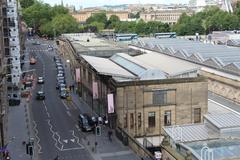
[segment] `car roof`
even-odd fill
[[[38,91],[37,93],[41,94],[45,92],[42,91]]]

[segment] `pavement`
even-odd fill
[[[90,133],[84,133],[83,132],[84,136],[82,139],[83,144],[95,160],[140,160],[140,158],[127,146],[123,145],[121,141],[119,141],[115,135],[114,130],[112,130],[113,134],[112,137],[112,141],[110,141],[108,135],[108,131],[111,129],[107,126],[103,125],[101,125],[101,135],[99,136],[94,135],[96,134]],[[94,115],[98,115],[97,114],[92,112],[92,108],[86,103],[73,91],[74,92],[71,92],[72,101],[72,105],[76,106],[82,114],[83,113],[90,113]],[[76,85],[73,79],[73,75],[71,73],[69,64],[66,63],[66,59],[63,59],[63,57],[62,57],[62,61],[65,65],[65,70],[67,85],[70,85],[75,84],[76,87]],[[97,145],[95,147],[95,145],[97,141]],[[80,128],[79,131],[80,133]]]
[[[28,102],[27,102],[25,98],[21,99],[21,104],[18,106],[10,106],[9,108],[7,130],[7,150],[9,151],[10,157],[14,160],[29,160],[31,159],[30,155],[26,154],[26,148],[24,144],[23,146],[23,141],[28,142],[29,142],[30,138],[34,137],[33,128],[31,122],[31,116]],[[30,64],[26,63],[23,67],[23,71],[29,70],[28,69]],[[26,62],[29,58],[27,53],[25,59]]]

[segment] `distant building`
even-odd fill
[[[110,16],[115,15],[119,17],[120,21],[127,21],[128,19],[128,12],[126,11],[113,11],[97,10],[81,10],[81,11],[74,13],[72,13],[72,16],[80,23],[85,23],[88,18],[94,14],[104,12],[106,13],[107,18],[110,18]]]
[[[154,11],[144,12],[140,13],[140,19],[142,19],[146,22],[151,21],[158,21],[169,24],[176,24],[178,20],[183,13],[187,13],[188,15],[192,15],[193,13],[193,11],[192,10],[178,9],[165,9],[167,10],[162,10]]]

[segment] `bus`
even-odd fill
[[[159,39],[166,38],[176,38],[176,32],[168,32],[164,33],[156,33],[155,32],[154,37]]]
[[[115,34],[114,39],[116,41],[131,41],[137,39],[138,39],[138,35],[136,34]]]

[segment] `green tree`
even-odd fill
[[[52,7],[51,10],[51,16],[54,17],[60,14],[68,14],[68,9],[61,5],[56,5]]]
[[[119,17],[115,15],[111,15],[108,21],[106,26],[108,27],[106,28],[112,29],[116,27],[116,26],[120,21]]]
[[[35,0],[19,0],[20,4],[22,8],[27,8],[31,6],[35,3]]]
[[[55,31],[55,32],[57,36],[62,34],[63,33],[72,33],[79,32],[79,25],[75,19],[70,15],[66,14],[62,14],[62,15],[55,16],[52,21],[51,24],[52,30]]]
[[[100,13],[96,13],[89,17],[86,21],[87,24],[90,24],[94,22],[98,22],[102,23],[106,25],[107,21],[107,18],[106,13],[102,12]]]
[[[105,25],[105,24],[101,22],[97,22],[96,21],[92,22],[89,26],[91,26],[93,29],[93,27],[97,29],[93,31],[98,32],[104,29]]]

